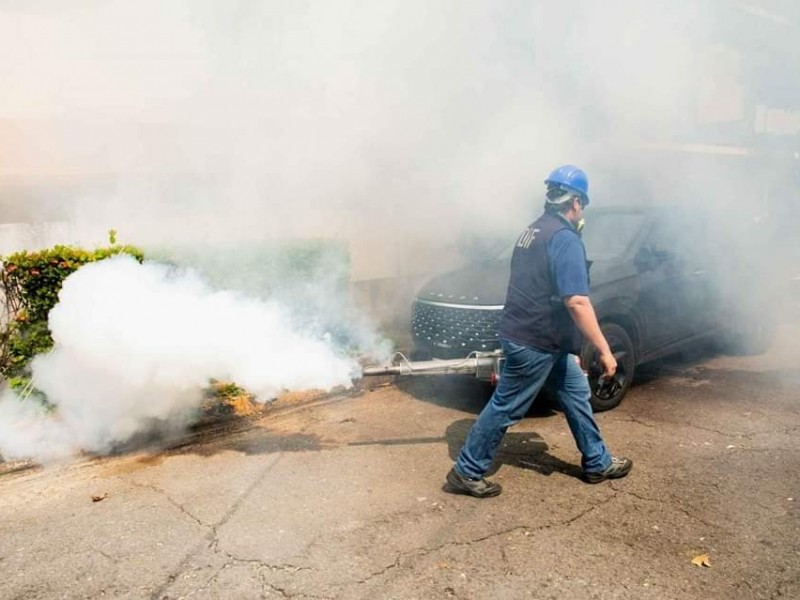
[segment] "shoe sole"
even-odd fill
[[[443,487],[444,491],[450,493],[454,494],[465,495],[479,499],[499,496],[502,490],[494,490],[490,492],[483,494],[478,495],[466,489],[459,487],[453,485],[448,482]]]
[[[460,484],[452,482],[448,476],[445,484],[442,489],[446,492],[454,494],[466,495],[477,498],[485,498],[498,496],[502,492],[502,488],[499,485],[486,493],[482,494],[476,494],[467,488],[461,486]]]
[[[591,484],[595,484],[600,483],[607,480],[623,478],[629,474],[632,469],[632,463],[629,468],[622,472],[611,474],[606,475],[589,473],[590,474],[584,474],[584,481]]]

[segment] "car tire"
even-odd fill
[[[587,373],[591,394],[590,402],[594,411],[599,412],[612,409],[618,406],[626,394],[631,385],[634,375],[636,364],[635,348],[630,336],[622,326],[612,322],[601,323],[601,329],[618,362],[616,379],[617,385],[610,391],[602,385],[601,376],[603,371],[596,348],[590,344],[584,344],[581,354],[581,364]]]

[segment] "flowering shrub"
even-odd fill
[[[50,249],[33,252],[22,251],[3,258],[0,273],[0,298],[2,305],[0,316],[0,373],[7,378],[23,374],[30,359],[37,354],[48,351],[53,343],[47,323],[49,313],[58,301],[58,295],[64,279],[84,264],[104,259],[120,253],[130,254],[141,262],[143,258],[143,252],[136,247],[114,245],[111,237],[112,245],[91,251],[69,246],[56,246]]]

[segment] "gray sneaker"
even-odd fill
[[[502,488],[499,484],[491,482],[483,478],[479,479],[471,479],[464,476],[457,472],[455,468],[452,468],[446,477],[446,483],[443,490],[450,493],[469,495],[478,498],[483,498],[496,496],[501,493]]]
[[[625,477],[631,471],[633,463],[632,460],[624,457],[612,457],[612,462],[604,471],[598,472],[584,472],[584,480],[588,483],[599,483],[608,479],[613,479]]]

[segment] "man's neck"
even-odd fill
[[[573,230],[575,229],[575,225],[571,220],[566,217],[564,213],[555,213],[558,218],[559,218],[570,226]]]

